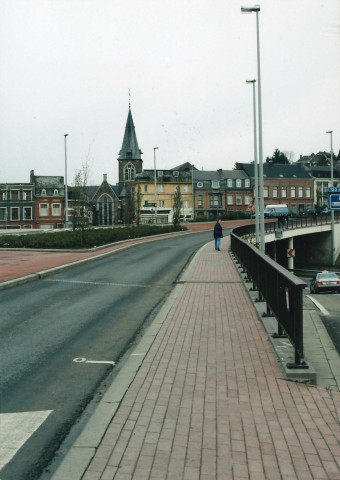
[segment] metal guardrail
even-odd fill
[[[303,289],[307,286],[305,282],[296,277],[263,253],[250,243],[241,238],[244,235],[248,234],[251,229],[252,225],[235,228],[231,234],[231,250],[247,275],[247,280],[253,283],[253,290],[259,290],[259,297],[258,301],[265,301],[267,305],[267,312],[264,316],[275,316],[278,322],[278,332],[273,336],[278,337],[288,336],[294,347],[295,355],[294,363],[287,364],[287,368],[309,368],[304,360],[303,337],[303,299],[302,295]]]

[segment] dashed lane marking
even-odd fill
[[[0,472],[6,464],[8,464],[17,452],[26,442],[31,436],[42,424],[47,418],[53,410],[49,410],[45,411],[28,412],[10,413],[6,413],[0,414],[0,422],[1,426],[0,431]]]
[[[78,363],[95,364],[109,364],[113,366],[115,366],[116,365],[114,361],[103,361],[87,360],[87,359],[82,357],[78,357],[78,358],[73,359],[73,362]]]

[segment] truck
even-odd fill
[[[280,215],[278,214],[285,215],[289,215],[289,213],[288,208],[286,204],[276,204],[274,205],[267,205],[264,210],[264,218],[276,218]]]

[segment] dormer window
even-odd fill
[[[232,179],[228,179],[227,182],[227,186],[228,188],[232,188],[233,186],[233,180]]]
[[[161,170],[157,171],[157,175],[158,177],[162,177],[163,175],[163,171],[159,171]]]
[[[58,196],[58,194],[59,194],[57,189],[55,189],[54,192],[54,196]]]
[[[46,197],[46,189],[42,189],[41,194],[41,195],[45,195]]]
[[[125,168],[124,171],[124,179],[128,181],[134,180],[135,178],[135,167],[130,163],[128,163]]]
[[[174,176],[178,177],[179,175],[179,171],[173,171],[173,176]]]
[[[241,188],[241,180],[240,179],[236,179],[236,186],[237,188]]]
[[[197,185],[198,188],[202,188],[203,186],[203,182],[198,182]]]
[[[212,183],[212,188],[215,189],[219,189],[220,187],[220,182],[217,180],[213,180]]]

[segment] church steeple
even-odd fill
[[[121,149],[119,153],[118,161],[119,165],[119,192],[124,195],[124,191],[127,185],[135,181],[136,175],[142,172],[143,168],[142,152],[139,148],[131,112],[130,98],[129,100],[129,110]]]
[[[125,130],[122,146],[121,151],[120,149],[118,160],[141,160],[141,156],[142,152],[139,147],[135,131],[135,127],[133,121],[130,106],[129,104],[129,110]]]

